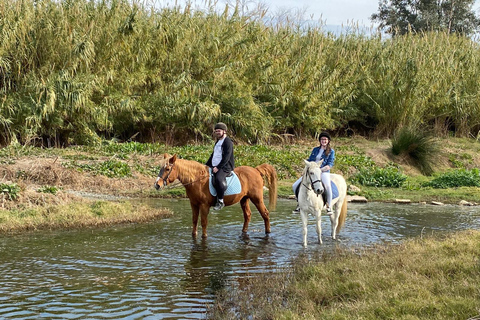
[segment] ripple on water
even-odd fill
[[[0,237],[0,319],[163,319],[205,319],[206,304],[213,303],[216,291],[259,273],[276,271],[288,265],[293,258],[300,254],[313,254],[333,249],[338,246],[351,247],[383,242],[393,242],[427,233],[480,227],[480,208],[438,207],[414,205],[373,204],[350,204],[346,223],[336,242],[331,239],[331,226],[328,216],[322,216],[322,231],[323,245],[318,244],[313,217],[308,222],[308,249],[303,248],[300,216],[290,213],[294,207],[293,201],[279,200],[277,210],[271,214],[272,234],[265,236],[263,222],[259,214],[254,211],[248,235],[241,235],[243,216],[239,206],[229,207],[209,215],[209,238],[192,240],[190,207],[187,201],[158,201],[174,210],[175,214],[167,219],[145,225],[134,225],[97,230],[48,232],[14,236]]]

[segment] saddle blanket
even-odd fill
[[[241,188],[241,184],[239,179],[237,175],[233,172],[232,172],[231,176],[227,177],[226,180],[227,184],[227,188],[224,195],[231,195],[240,193],[242,189]],[[217,194],[212,182],[212,175],[211,168],[209,168],[210,175],[209,182],[209,189],[212,196],[216,196]]]
[[[336,185],[333,181],[331,181],[332,193],[332,200],[336,199],[339,195],[338,189]],[[322,197],[325,204],[327,201],[326,193],[324,192],[322,195]]]
[[[336,199],[339,195],[338,189],[336,185],[333,181],[331,181],[332,193],[332,199]]]

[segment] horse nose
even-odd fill
[[[318,188],[315,190],[316,194],[318,194],[319,195],[323,193],[323,189]]]

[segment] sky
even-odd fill
[[[305,13],[305,18],[308,19],[317,20],[321,19],[326,25],[336,25],[349,24],[353,22],[358,23],[361,25],[370,26],[372,23],[369,18],[369,17],[378,10],[378,0],[268,0],[264,1],[272,12],[274,12],[278,9],[283,10],[294,9],[296,8]]]
[[[288,11],[293,12],[297,9],[303,13],[304,19],[317,21],[321,19],[325,25],[334,26],[347,26],[353,23],[369,28],[374,24],[369,18],[374,13],[378,12],[379,0],[239,0],[249,7],[251,7],[260,2],[267,6],[270,14]],[[183,3],[188,0],[154,0],[162,4]],[[476,0],[473,8],[478,15],[480,15],[480,0]],[[200,6],[210,0],[190,0],[196,6]],[[236,0],[216,0],[217,3],[235,3]]]
[[[378,0],[263,0],[274,13],[277,8],[298,8],[301,10],[305,9],[305,17],[308,18],[313,14],[313,20],[321,19],[327,25],[341,25],[350,24],[354,22],[367,27],[372,25],[372,21],[369,19],[372,14],[378,12],[379,2]],[[478,15],[480,15],[479,9],[480,7],[480,0],[476,0],[473,8]]]

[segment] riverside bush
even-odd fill
[[[423,184],[423,186],[428,187],[439,188],[443,189],[457,187],[480,187],[480,178],[479,169],[475,168],[471,170],[461,169],[453,170],[442,174],[436,177],[432,180]]]
[[[382,187],[393,187],[397,188],[402,186],[406,180],[407,176],[401,173],[396,167],[392,166],[388,166],[385,168],[373,167],[369,167],[360,169],[356,175],[351,179],[355,182],[365,186]]]
[[[91,172],[96,175],[103,175],[112,178],[130,177],[132,175],[131,170],[127,163],[120,161],[112,160],[108,160],[97,164],[81,164],[75,161],[64,164],[65,167],[70,168],[74,168],[80,171],[87,171]]]

